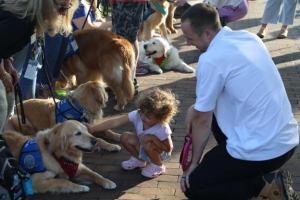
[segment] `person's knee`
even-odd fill
[[[120,141],[122,145],[126,144],[130,144],[133,145],[137,143],[138,142],[138,138],[137,138],[136,134],[134,134],[129,132],[125,132],[121,134]]]

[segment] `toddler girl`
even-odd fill
[[[171,139],[171,130],[168,124],[176,113],[177,115],[179,102],[176,98],[175,94],[168,90],[163,90],[158,88],[154,88],[145,91],[139,94],[135,102],[138,109],[133,111],[126,115],[115,119],[108,120],[103,123],[92,126],[85,123],[90,133],[92,133],[106,130],[119,127],[130,122],[134,123],[136,131],[136,134],[131,132],[123,132],[120,139],[121,143],[124,147],[131,155],[130,159],[126,161],[123,161],[121,165],[124,170],[132,170],[138,167],[145,167],[148,161],[150,163],[147,168],[143,169],[141,174],[146,177],[153,178],[158,176],[166,171],[166,169],[162,162],[170,158],[173,147],[173,143]]]

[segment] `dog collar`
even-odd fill
[[[75,175],[78,169],[79,165],[79,164],[69,160],[64,157],[63,156],[58,158],[53,152],[52,154],[56,160],[57,160],[64,171],[70,178],[73,178]]]
[[[154,5],[162,14],[167,15],[168,14],[168,10],[163,7],[156,1],[153,3]]]
[[[169,53],[166,58],[163,54],[163,56],[159,58],[152,58],[153,63],[157,65],[162,69],[164,69],[168,60],[169,56]]]

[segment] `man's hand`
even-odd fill
[[[195,168],[199,165],[195,163],[191,163],[186,171],[185,170],[181,178],[180,185],[181,191],[184,192],[187,190],[185,189],[190,187],[189,180],[190,175],[195,169]]]

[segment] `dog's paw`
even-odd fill
[[[105,183],[103,183],[102,187],[106,189],[115,189],[117,186],[115,183],[107,179],[106,179]]]
[[[80,186],[80,190],[77,192],[89,192],[90,190],[91,189],[87,186],[83,185],[78,185]]]
[[[117,105],[115,105],[114,108],[114,110],[119,111],[123,111],[125,109],[123,108],[125,107],[121,108]]]
[[[110,147],[109,147],[106,149],[104,149],[110,152],[118,152],[122,149],[121,148],[120,146],[115,144],[111,144]]]
[[[190,67],[191,68],[186,68],[186,72],[190,73],[194,73],[195,71],[195,69]]]
[[[155,72],[159,74],[162,74],[163,72],[164,71],[160,69],[156,69]]]

